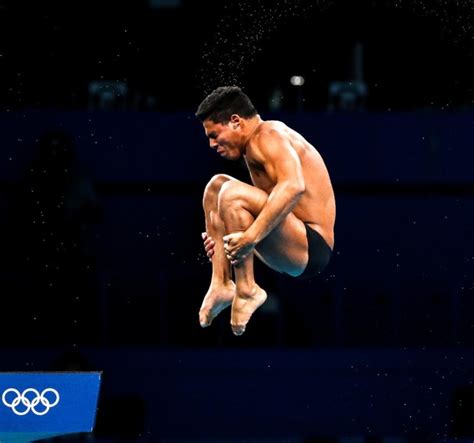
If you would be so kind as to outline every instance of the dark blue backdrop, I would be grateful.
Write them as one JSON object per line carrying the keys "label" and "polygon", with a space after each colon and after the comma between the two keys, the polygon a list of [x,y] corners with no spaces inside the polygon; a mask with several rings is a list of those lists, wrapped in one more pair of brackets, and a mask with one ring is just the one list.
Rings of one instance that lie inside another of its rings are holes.
{"label": "dark blue backdrop", "polygon": [[[269,290],[269,301],[257,312],[244,337],[236,338],[230,333],[228,312],[209,329],[200,330],[196,316],[209,282],[210,268],[203,255],[200,234],[204,227],[200,197],[207,181],[214,173],[225,172],[247,180],[244,166],[223,161],[209,149],[202,128],[192,114],[126,113],[38,113],[2,114],[3,160],[0,164],[0,206],[4,247],[2,311],[10,313],[1,324],[3,346],[39,344],[47,348],[77,345],[98,369],[103,369],[110,393],[118,393],[125,382],[130,392],[143,397],[148,414],[163,414],[159,420],[149,415],[144,428],[157,435],[189,435],[193,432],[178,425],[184,421],[191,427],[215,417],[207,436],[235,435],[232,417],[244,410],[249,415],[240,435],[268,435],[271,428],[280,435],[338,435],[375,432],[379,435],[432,435],[442,432],[447,422],[451,433],[455,432],[453,399],[458,388],[472,384],[473,307],[474,173],[473,113],[336,114],[262,115],[266,118],[281,118],[316,146],[326,161],[336,192],[337,211],[335,257],[323,277],[316,281],[297,283],[257,265],[257,279]],[[69,207],[92,206],[98,215],[79,219],[77,234],[80,254],[73,257],[64,273],[48,274],[40,265],[27,267],[23,253],[34,239],[27,227],[27,198],[19,190],[33,185],[25,178],[38,155],[38,139],[49,129],[57,128],[73,137],[77,157],[74,168],[77,185],[69,195]],[[19,369],[23,358],[5,351],[4,368]],[[44,358],[27,351],[29,364],[44,367]],[[449,378],[449,384],[439,375],[441,361]],[[443,398],[443,407],[430,409],[435,399]],[[15,327],[19,312],[23,312],[21,328]],[[223,413],[230,397],[230,417]],[[411,417],[418,414],[417,426],[410,425]],[[241,397],[230,392],[233,382]],[[48,296],[51,283],[59,287]],[[56,319],[63,318],[58,332]],[[136,351],[146,345],[150,351]]]}

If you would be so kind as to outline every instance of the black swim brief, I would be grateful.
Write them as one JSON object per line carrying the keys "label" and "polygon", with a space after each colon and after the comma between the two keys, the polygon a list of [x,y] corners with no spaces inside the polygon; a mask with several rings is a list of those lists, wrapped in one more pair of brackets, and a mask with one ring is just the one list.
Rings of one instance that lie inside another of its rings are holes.
{"label": "black swim brief", "polygon": [[305,224],[308,243],[308,262],[306,267],[302,274],[295,278],[304,280],[318,277],[330,261],[332,254],[332,250],[321,235],[306,223]]}

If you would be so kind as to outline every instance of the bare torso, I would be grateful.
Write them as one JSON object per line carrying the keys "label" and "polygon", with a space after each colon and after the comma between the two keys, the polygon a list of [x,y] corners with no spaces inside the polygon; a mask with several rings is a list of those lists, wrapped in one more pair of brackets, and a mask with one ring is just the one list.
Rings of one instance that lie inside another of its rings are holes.
{"label": "bare torso", "polygon": [[328,171],[320,154],[315,148],[298,133],[280,121],[265,121],[258,128],[249,140],[245,155],[245,160],[249,169],[252,182],[255,186],[269,193],[271,192],[276,183],[268,174],[262,162],[257,160],[252,154],[252,140],[263,131],[276,131],[287,139],[300,160],[305,184],[305,190],[292,212],[300,220],[307,223],[314,229],[321,234],[330,247],[334,248],[334,228],[336,211],[334,194]]}

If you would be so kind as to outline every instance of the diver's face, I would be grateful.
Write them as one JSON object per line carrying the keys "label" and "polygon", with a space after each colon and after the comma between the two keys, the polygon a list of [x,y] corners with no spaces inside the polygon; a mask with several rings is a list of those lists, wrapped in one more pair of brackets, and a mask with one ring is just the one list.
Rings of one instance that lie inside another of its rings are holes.
{"label": "diver's face", "polygon": [[231,160],[237,160],[241,157],[242,153],[241,143],[240,126],[230,122],[224,124],[220,123],[216,123],[210,120],[205,120],[203,124],[211,148],[217,151],[217,153],[226,159]]}

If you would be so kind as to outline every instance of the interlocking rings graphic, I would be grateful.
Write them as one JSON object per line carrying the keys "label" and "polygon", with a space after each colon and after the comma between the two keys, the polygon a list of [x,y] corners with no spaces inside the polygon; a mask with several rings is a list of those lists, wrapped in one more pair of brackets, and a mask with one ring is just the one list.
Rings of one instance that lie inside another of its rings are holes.
{"label": "interlocking rings graphic", "polygon": [[[57,390],[50,388],[44,389],[41,393],[37,390],[33,388],[26,389],[21,393],[17,389],[9,388],[4,391],[2,397],[2,401],[4,405],[12,409],[15,414],[21,416],[28,414],[30,411],[39,416],[45,415],[50,409],[58,404],[60,400],[60,396]],[[25,411],[17,408],[21,403],[25,407]],[[36,407],[40,404],[45,408],[40,408],[37,411]],[[51,402],[49,398],[54,396],[55,400]],[[12,400],[10,393],[14,394],[15,396]],[[31,398],[31,392],[36,397]],[[49,393],[51,394],[47,397],[45,396]]]}

